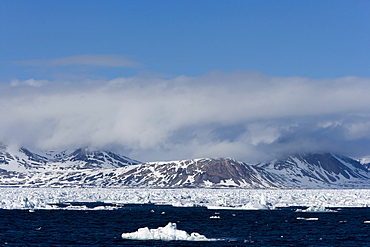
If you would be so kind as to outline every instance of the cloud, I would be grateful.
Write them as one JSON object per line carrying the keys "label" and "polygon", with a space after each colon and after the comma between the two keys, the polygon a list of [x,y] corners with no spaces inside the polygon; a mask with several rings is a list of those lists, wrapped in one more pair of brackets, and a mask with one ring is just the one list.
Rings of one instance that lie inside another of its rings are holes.
{"label": "cloud", "polygon": [[12,86],[27,86],[36,87],[40,87],[50,82],[47,81],[49,80],[40,80],[30,79],[22,81],[15,79],[10,82],[11,87]]}
{"label": "cloud", "polygon": [[122,150],[130,157],[144,161],[171,160],[204,157],[230,157],[249,162],[256,162],[296,152],[338,152],[352,156],[364,156],[370,154],[370,82],[369,78],[350,77],[316,80],[298,77],[276,77],[263,75],[255,72],[236,72],[232,73],[212,72],[198,77],[179,76],[174,78],[142,77],[117,78],[103,81],[58,82],[50,82],[35,90],[21,90],[21,87],[3,87],[0,93],[0,139],[4,141],[36,148],[51,149],[58,149],[88,145],[103,148],[107,147]]}
{"label": "cloud", "polygon": [[44,66],[50,67],[59,66],[71,66],[80,65],[87,66],[110,67],[127,67],[131,68],[140,66],[140,64],[133,61],[128,58],[128,56],[120,55],[107,55],[103,54],[97,55],[92,55],[86,54],[88,55],[80,55],[60,58],[50,59],[33,60],[23,61],[16,61],[13,63],[17,65],[30,66],[37,66],[35,67]]}

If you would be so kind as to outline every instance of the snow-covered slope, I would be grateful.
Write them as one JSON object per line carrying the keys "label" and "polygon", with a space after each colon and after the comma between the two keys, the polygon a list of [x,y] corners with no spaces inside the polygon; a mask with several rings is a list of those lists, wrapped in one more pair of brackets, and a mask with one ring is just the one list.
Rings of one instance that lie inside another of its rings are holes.
{"label": "snow-covered slope", "polygon": [[141,164],[137,161],[109,151],[101,151],[88,148],[80,148],[73,151],[54,152],[50,151],[34,153],[25,148],[15,149],[9,148],[2,145],[0,149],[0,186],[7,187],[137,187],[170,188],[190,187],[215,188],[226,187],[255,188],[370,188],[370,171],[357,161],[352,159],[331,154],[314,154],[296,155],[280,160],[253,165],[227,158],[200,159],[165,162],[153,162]]}
{"label": "snow-covered slope", "polygon": [[14,149],[9,150],[6,146],[0,146],[0,168],[13,171],[29,171],[62,169],[109,169],[122,167],[128,165],[139,164],[140,162],[118,154],[108,151],[95,150],[87,147],[74,150],[65,150],[61,152],[49,151],[32,152],[26,148]]}
{"label": "snow-covered slope", "polygon": [[327,153],[322,154],[306,154],[294,155],[282,160],[278,160],[266,163],[263,163],[256,165],[268,172],[273,173],[279,176],[279,182],[285,186],[297,188],[326,188],[335,187],[339,188],[352,187],[368,187],[370,183],[370,174],[368,170],[356,160]]}
{"label": "snow-covered slope", "polygon": [[358,162],[362,164],[366,169],[370,171],[370,157],[365,157],[358,160]]}

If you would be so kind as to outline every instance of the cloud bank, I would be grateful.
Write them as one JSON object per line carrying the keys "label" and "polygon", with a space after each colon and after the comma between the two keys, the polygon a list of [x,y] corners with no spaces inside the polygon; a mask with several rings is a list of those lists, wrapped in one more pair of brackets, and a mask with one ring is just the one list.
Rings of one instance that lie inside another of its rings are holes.
{"label": "cloud bank", "polygon": [[112,80],[70,82],[66,81],[38,81],[31,79],[24,81],[16,81],[0,87],[0,140],[37,149],[61,149],[88,145],[100,148],[111,148],[124,151],[127,156],[143,161],[172,160],[205,157],[229,157],[248,162],[256,162],[298,152],[334,152],[357,157],[370,155],[370,78],[348,77],[316,80],[298,77],[278,77],[268,76],[253,72],[236,72],[232,73],[213,72],[197,77],[180,76],[172,78],[140,77],[116,78]]}

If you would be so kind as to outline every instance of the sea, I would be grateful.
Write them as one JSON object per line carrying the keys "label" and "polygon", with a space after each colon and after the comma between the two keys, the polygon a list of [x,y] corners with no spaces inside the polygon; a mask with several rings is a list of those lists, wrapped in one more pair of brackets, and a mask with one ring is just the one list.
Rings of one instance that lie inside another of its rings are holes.
{"label": "sea", "polygon": [[[273,210],[211,210],[204,207],[175,207],[167,205],[141,204],[128,204],[118,209],[110,210],[68,210],[64,209],[56,210],[0,210],[0,246],[370,246],[370,208],[334,208],[329,212],[296,212],[296,208],[292,207]],[[194,241],[131,240],[123,239],[120,234],[134,232],[140,228],[147,227],[152,230],[166,225],[170,222],[176,223],[179,230],[183,230],[189,233],[195,232],[215,241],[198,242]]]}

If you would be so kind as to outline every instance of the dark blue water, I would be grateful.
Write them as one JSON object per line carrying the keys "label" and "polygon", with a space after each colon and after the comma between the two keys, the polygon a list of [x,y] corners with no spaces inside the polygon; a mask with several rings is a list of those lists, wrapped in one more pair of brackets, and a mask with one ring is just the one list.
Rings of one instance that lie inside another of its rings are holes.
{"label": "dark blue water", "polygon": [[[78,211],[66,210],[36,210],[32,212],[25,210],[0,210],[0,246],[7,246],[298,246],[370,246],[370,224],[365,224],[364,221],[370,221],[370,208],[344,209],[334,213],[298,213],[291,210],[251,211],[208,210],[204,208],[178,208],[167,206],[144,205],[140,206],[132,205],[116,210],[99,211],[95,210]],[[120,235],[124,232],[133,232],[142,227],[157,228],[165,225],[169,222],[176,222],[179,230],[184,230],[189,233],[197,232],[209,238],[223,239],[217,242],[155,241],[123,240]],[[299,217],[319,219],[311,221],[299,219]],[[210,219],[214,215],[219,215],[220,219]]]}

